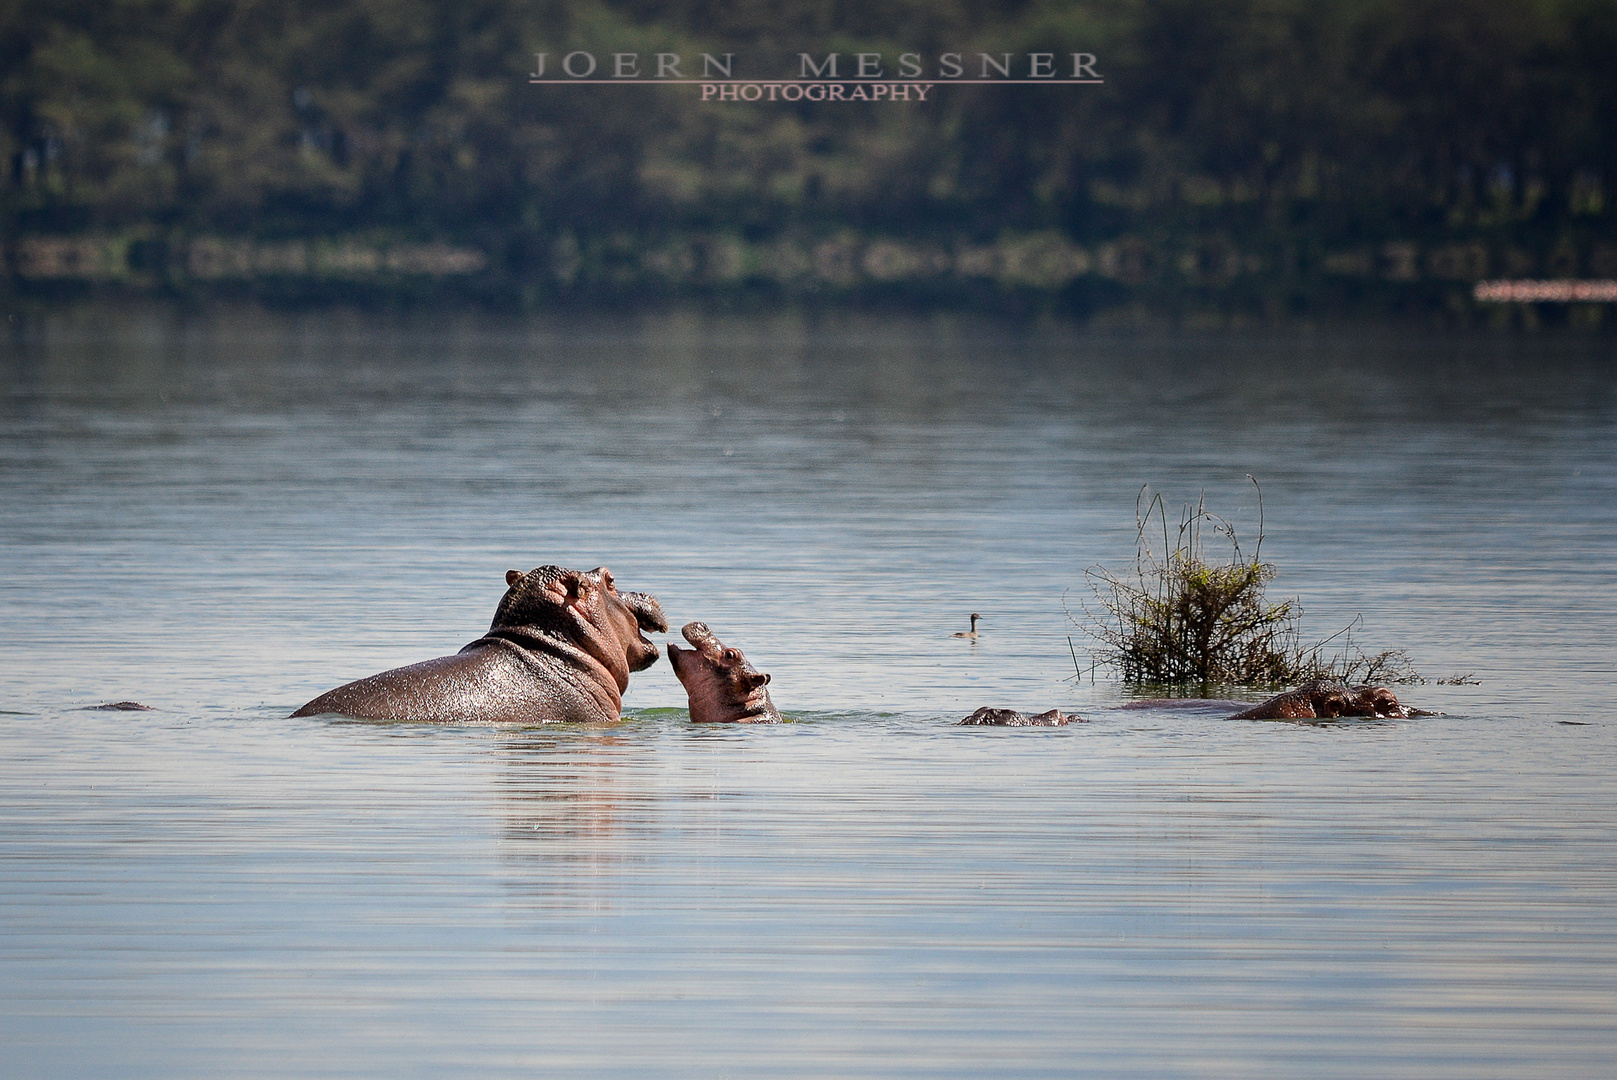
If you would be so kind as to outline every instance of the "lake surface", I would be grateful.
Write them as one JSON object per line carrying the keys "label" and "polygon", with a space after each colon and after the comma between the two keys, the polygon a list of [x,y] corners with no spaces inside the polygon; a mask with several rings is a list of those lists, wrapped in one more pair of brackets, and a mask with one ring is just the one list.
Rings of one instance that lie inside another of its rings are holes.
{"label": "lake surface", "polygon": [[[1617,349],[1609,338],[1451,336],[1371,329],[1256,335],[1087,331],[945,318],[655,315],[540,319],[98,308],[13,324],[0,355],[0,1075],[24,1077],[416,1076],[967,1077],[1606,1077],[1617,1054],[1617,729],[1609,700],[1617,663]],[[1262,556],[1281,568],[1270,598],[1299,597],[1311,640],[1353,624],[1355,646],[1404,649],[1430,682],[1397,691],[1440,717],[1315,725],[1226,721],[1220,708],[1131,708],[1082,628],[1087,568],[1130,569],[1141,485],[1179,507],[1203,494],[1252,551],[1260,509],[1249,473],[1262,483]],[[485,630],[509,568],[610,565],[623,587],[656,593],[674,625],[700,618],[774,677],[773,698],[794,723],[768,728],[694,728],[665,660],[635,677],[612,729],[379,725],[286,715],[339,682],[456,650]],[[983,704],[1081,712],[1090,722],[1058,730],[956,729],[953,722]],[[129,698],[155,712],[82,711]],[[976,642],[950,637],[982,612]]]}

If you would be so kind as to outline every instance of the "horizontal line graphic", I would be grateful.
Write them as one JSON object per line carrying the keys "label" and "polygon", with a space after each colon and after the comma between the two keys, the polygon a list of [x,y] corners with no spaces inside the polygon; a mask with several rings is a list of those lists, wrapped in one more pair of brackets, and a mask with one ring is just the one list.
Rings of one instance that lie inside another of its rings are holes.
{"label": "horizontal line graphic", "polygon": [[1033,79],[879,79],[805,79],[791,78],[769,79],[674,79],[628,77],[624,78],[590,78],[528,79],[531,85],[808,85],[819,84],[858,85],[1049,85],[1095,85],[1104,83],[1104,79],[1065,79],[1061,78]]}

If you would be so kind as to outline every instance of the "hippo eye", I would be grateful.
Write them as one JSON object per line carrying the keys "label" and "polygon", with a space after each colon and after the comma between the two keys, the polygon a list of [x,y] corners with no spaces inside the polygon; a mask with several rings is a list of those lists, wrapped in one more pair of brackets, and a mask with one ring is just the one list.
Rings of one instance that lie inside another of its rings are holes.
{"label": "hippo eye", "polygon": [[739,663],[741,659],[739,652],[734,649],[726,649],[723,654],[723,658],[726,663],[731,664]]}

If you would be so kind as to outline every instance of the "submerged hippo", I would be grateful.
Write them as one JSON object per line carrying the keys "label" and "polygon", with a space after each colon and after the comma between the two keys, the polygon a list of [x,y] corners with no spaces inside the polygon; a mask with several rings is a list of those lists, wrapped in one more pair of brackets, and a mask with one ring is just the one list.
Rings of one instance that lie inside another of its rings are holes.
{"label": "submerged hippo", "polygon": [[983,707],[961,721],[955,726],[1064,726],[1073,722],[1086,723],[1082,717],[1062,713],[1057,708],[1031,717],[1013,710]]}
{"label": "submerged hippo", "polygon": [[670,663],[687,692],[691,720],[695,722],[777,723],[782,720],[766,689],[771,677],[756,670],[738,649],[724,646],[703,622],[691,622],[682,627],[682,634],[693,649],[682,649],[671,642],[667,648]]}
{"label": "submerged hippo", "polygon": [[1411,710],[1401,705],[1391,690],[1382,686],[1348,686],[1336,680],[1318,679],[1233,715],[1229,719],[1297,719],[1351,717],[1407,718],[1412,715],[1421,715],[1420,710]]}
{"label": "submerged hippo", "polygon": [[298,709],[292,716],[334,713],[357,718],[391,720],[542,723],[549,722],[610,723],[620,719],[621,695],[626,690],[631,672],[643,670],[656,661],[660,651],[641,630],[666,631],[667,624],[657,599],[642,593],[618,593],[610,570],[578,571],[543,565],[526,573],[512,569],[505,574],[508,588],[495,613],[489,632],[455,654],[388,671],[335,688]]}

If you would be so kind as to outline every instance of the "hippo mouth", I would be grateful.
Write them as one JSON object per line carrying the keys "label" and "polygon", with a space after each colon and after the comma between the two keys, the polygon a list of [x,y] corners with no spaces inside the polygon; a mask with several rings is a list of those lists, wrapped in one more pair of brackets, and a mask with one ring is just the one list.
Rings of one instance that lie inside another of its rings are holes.
{"label": "hippo mouth", "polygon": [[684,683],[687,670],[685,666],[694,656],[701,654],[716,663],[720,651],[717,640],[707,626],[700,622],[691,622],[682,627],[682,635],[694,649],[683,649],[670,641],[666,646],[666,652],[677,677]]}
{"label": "hippo mouth", "polygon": [[670,642],[665,647],[666,654],[676,676],[683,684],[684,680],[682,673],[683,665],[692,654],[691,650],[685,650]]}

